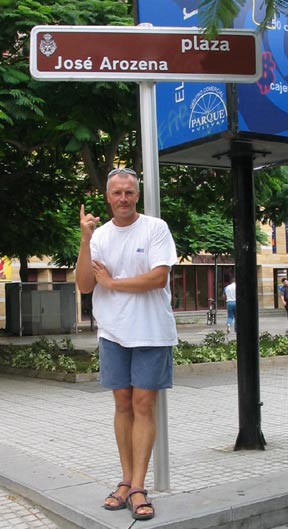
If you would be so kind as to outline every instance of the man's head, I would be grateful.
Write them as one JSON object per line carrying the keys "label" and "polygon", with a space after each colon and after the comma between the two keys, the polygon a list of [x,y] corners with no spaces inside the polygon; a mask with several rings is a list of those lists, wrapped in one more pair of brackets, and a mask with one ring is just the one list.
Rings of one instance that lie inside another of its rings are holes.
{"label": "man's head", "polygon": [[106,192],[108,192],[111,180],[112,180],[114,176],[119,175],[121,178],[126,179],[130,176],[131,176],[135,179],[136,187],[136,188],[139,193],[139,182],[137,174],[133,169],[127,168],[118,168],[110,171],[107,176]]}
{"label": "man's head", "polygon": [[131,224],[137,219],[138,215],[136,208],[139,198],[139,182],[135,171],[127,168],[128,169],[115,169],[108,174],[107,185],[107,200],[111,207],[114,216],[113,220],[116,225],[121,226],[125,226]]}
{"label": "man's head", "polygon": [[281,279],[283,286],[288,286],[288,279],[286,278],[282,278],[282,281]]}

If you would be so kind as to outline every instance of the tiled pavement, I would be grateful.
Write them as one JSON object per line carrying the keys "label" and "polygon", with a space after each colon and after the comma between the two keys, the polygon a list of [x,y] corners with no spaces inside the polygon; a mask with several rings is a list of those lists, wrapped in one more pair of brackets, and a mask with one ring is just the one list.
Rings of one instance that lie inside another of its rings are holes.
{"label": "tiled pavement", "polygon": [[[187,371],[176,378],[174,388],[168,391],[170,464],[172,493],[194,490],[278,471],[288,467],[288,418],[285,412],[288,408],[288,365],[285,357],[283,362],[262,369],[261,381],[263,406],[262,417],[264,437],[269,440],[265,451],[232,451],[237,435],[237,389],[235,369],[222,373],[192,374],[187,377]],[[97,391],[97,383],[81,384],[62,384],[30,379],[22,379],[5,376],[0,377],[0,416],[1,420],[0,447],[21,452],[97,480],[108,487],[113,486],[121,473],[114,441],[113,426],[113,400],[110,392]],[[153,472],[151,467],[147,478],[147,486],[153,490]]]}
{"label": "tiled pavement", "polygon": [[42,510],[42,509],[34,505],[27,500],[3,487],[0,487],[0,529],[60,529],[59,526],[55,525],[53,521],[47,517]]}
{"label": "tiled pavement", "polygon": [[[266,451],[232,451],[238,432],[237,387],[236,370],[211,369],[205,372],[184,370],[176,375],[174,388],[167,392],[169,416],[169,446],[171,490],[160,493],[154,489],[153,460],[150,466],[147,478],[147,486],[157,508],[156,524],[174,526],[183,517],[182,527],[201,528],[209,525],[194,525],[186,498],[193,507],[193,516],[200,516],[203,524],[207,517],[207,506],[214,511],[214,516],[230,516],[230,511],[236,516],[237,510],[257,505],[263,510],[269,499],[277,499],[278,511],[277,523],[252,526],[263,529],[288,522],[288,468],[288,365],[285,357],[274,362],[261,363],[262,430],[267,442]],[[114,488],[119,479],[120,471],[112,427],[113,403],[110,392],[102,391],[96,383],[69,384],[4,376],[0,376],[0,484],[12,487],[15,493],[0,488],[0,529],[63,528],[34,503],[30,504],[16,493],[35,490],[40,498],[48,494],[51,502],[64,498],[71,514],[86,502],[87,519],[84,526],[88,527],[92,516],[101,523],[95,527],[114,527],[111,518],[106,518],[101,507],[104,494]],[[163,503],[167,498],[172,511],[167,514],[163,511]],[[130,525],[129,517],[125,512],[120,514],[126,528]],[[88,504],[90,487],[94,487],[92,505]],[[64,494],[70,486],[71,505]],[[220,525],[225,529],[237,527],[233,520],[233,525]],[[149,522],[145,527],[159,527]],[[85,502],[80,490],[85,491]],[[271,523],[277,519],[269,517]]]}
{"label": "tiled pavement", "polygon": [[[235,370],[225,372],[201,374],[185,373],[176,377],[174,389],[168,391],[170,467],[171,490],[163,494],[153,490],[153,464],[151,464],[147,478],[147,486],[154,499],[166,496],[205,492],[219,486],[239,487],[244,489],[252,479],[267,478],[267,482],[274,476],[275,480],[288,474],[288,418],[286,414],[288,407],[288,365],[281,363],[262,368],[261,381],[263,406],[262,427],[267,443],[266,451],[232,451],[237,435],[237,387]],[[119,481],[120,471],[112,427],[113,403],[110,392],[99,392],[96,383],[84,384],[64,384],[1,376],[0,381],[0,462],[4,477],[14,469],[17,482],[20,476],[17,470],[23,462],[35,469],[51,465],[62,473],[101,485],[108,492]],[[95,501],[102,502],[102,496]]]}

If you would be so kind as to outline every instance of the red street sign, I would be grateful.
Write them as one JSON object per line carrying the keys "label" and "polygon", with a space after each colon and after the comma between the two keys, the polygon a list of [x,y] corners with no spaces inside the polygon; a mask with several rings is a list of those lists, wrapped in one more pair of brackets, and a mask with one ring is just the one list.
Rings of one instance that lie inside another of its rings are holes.
{"label": "red street sign", "polygon": [[104,26],[35,26],[31,32],[30,69],[32,77],[38,80],[97,81],[169,81],[176,80],[187,81],[254,82],[261,76],[262,61],[259,40],[254,32],[241,30],[222,30],[216,38],[209,40],[198,30],[182,28],[174,28],[130,26],[126,27]]}

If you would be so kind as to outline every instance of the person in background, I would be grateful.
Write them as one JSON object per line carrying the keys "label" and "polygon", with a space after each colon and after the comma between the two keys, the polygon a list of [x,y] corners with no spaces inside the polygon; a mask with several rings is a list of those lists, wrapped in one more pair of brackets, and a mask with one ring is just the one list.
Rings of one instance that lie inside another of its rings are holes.
{"label": "person in background", "polygon": [[226,332],[229,334],[231,330],[231,326],[234,320],[234,330],[236,333],[236,285],[235,281],[234,276],[226,278],[226,281],[228,278],[228,285],[224,288],[223,297],[226,301],[227,317]]}
{"label": "person in background", "polygon": [[287,278],[282,278],[282,286],[280,289],[280,296],[284,307],[286,311],[287,317],[288,319],[288,282]]}
{"label": "person in background", "polygon": [[122,471],[122,476],[115,490],[104,500],[104,508],[113,512],[128,507],[134,519],[141,520],[151,519],[154,515],[154,507],[148,498],[144,483],[156,434],[155,409],[156,397],[159,390],[172,387],[172,347],[178,343],[175,319],[172,309],[169,277],[170,269],[177,261],[175,244],[167,224],[161,219],[139,214],[136,209],[139,198],[139,182],[134,169],[113,169],[108,175],[106,194],[114,218],[98,228],[99,217],[85,213],[83,204],[80,213],[81,241],[76,270],[76,280],[81,293],[92,292],[93,314],[98,328],[100,371],[100,383],[113,391],[115,406],[114,427]]}

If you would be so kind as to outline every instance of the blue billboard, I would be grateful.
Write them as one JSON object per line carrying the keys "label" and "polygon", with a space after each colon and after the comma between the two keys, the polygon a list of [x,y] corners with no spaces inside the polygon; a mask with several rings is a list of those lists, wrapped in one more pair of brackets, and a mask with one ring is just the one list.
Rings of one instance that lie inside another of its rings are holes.
{"label": "blue billboard", "polygon": [[[156,88],[157,98],[157,115],[159,151],[217,134],[227,130],[228,125],[227,120],[226,88],[225,84],[213,83],[206,84],[183,82],[179,78],[179,83],[158,83]],[[145,22],[151,23],[155,26],[174,26],[199,28],[197,1],[191,0],[176,1],[172,0],[157,0],[157,2],[148,0],[138,0],[138,18],[140,23]]]}
{"label": "blue billboard", "polygon": [[[233,134],[246,135],[251,137],[285,141],[288,136],[288,10],[283,1],[279,6],[279,12],[261,35],[263,74],[257,83],[249,84],[237,84],[236,89],[237,97],[236,120],[233,124]],[[221,137],[230,132],[229,107],[229,94],[225,83],[198,83],[182,82],[180,78],[178,83],[157,83],[157,114],[159,151],[165,151]],[[138,16],[139,23],[149,22],[156,26],[173,26],[199,28],[198,0],[141,0],[137,0]],[[258,29],[265,15],[265,3],[261,0],[247,0],[234,23],[234,29]],[[275,156],[283,160],[283,149]]]}
{"label": "blue billboard", "polygon": [[[238,101],[238,124],[239,130],[256,134],[275,135],[281,137],[288,137],[288,6],[285,8],[279,4],[279,11],[262,34],[262,50],[263,72],[262,78],[257,83],[244,85],[237,85]],[[251,3],[247,2],[235,22],[235,27],[240,28],[258,29],[265,14],[265,6],[263,0],[255,0]]]}

